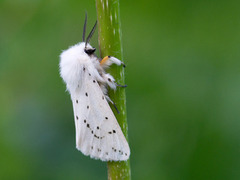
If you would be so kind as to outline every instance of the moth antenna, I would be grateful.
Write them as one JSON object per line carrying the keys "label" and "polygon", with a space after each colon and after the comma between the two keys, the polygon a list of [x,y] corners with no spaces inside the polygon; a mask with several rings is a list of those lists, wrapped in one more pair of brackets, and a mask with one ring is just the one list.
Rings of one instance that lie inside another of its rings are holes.
{"label": "moth antenna", "polygon": [[95,31],[97,23],[97,20],[94,26],[88,36],[86,40],[85,46],[85,48],[87,44],[90,40]]}
{"label": "moth antenna", "polygon": [[84,43],[85,39],[86,30],[87,20],[87,12],[85,12],[85,20],[83,30],[82,40]]}

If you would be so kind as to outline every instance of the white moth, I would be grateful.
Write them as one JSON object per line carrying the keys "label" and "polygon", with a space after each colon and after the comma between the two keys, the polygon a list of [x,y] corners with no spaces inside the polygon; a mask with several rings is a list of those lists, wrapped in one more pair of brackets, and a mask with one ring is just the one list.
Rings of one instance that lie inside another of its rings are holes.
{"label": "white moth", "polygon": [[83,41],[62,52],[60,56],[60,74],[64,81],[71,96],[73,105],[76,134],[76,148],[81,151],[85,155],[90,155],[91,158],[99,159],[103,161],[123,161],[129,159],[130,151],[128,143],[108,103],[109,102],[113,104],[116,107],[107,94],[107,86],[113,89],[120,85],[116,83],[113,77],[105,72],[105,69],[114,63],[118,65],[124,65],[121,61],[116,58],[107,56],[100,61],[94,54],[95,49],[88,43],[96,28],[96,23],[85,42],[85,36],[87,17],[86,15],[83,31]]}

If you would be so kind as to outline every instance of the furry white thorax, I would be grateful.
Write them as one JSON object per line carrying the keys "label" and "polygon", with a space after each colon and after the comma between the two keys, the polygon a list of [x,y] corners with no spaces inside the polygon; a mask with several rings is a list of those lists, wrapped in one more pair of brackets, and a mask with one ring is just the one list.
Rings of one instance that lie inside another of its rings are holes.
{"label": "furry white thorax", "polygon": [[[102,82],[104,82],[104,79],[100,76],[99,72],[103,71],[103,70],[97,57],[93,56],[94,55],[90,56],[84,52],[85,45],[85,41],[77,44],[62,52],[60,56],[61,61],[60,62],[60,74],[67,86],[67,90],[71,93],[71,91],[74,91],[77,87],[82,85],[82,78],[83,68],[86,68],[97,81]],[[88,49],[93,47],[89,44],[87,44]]]}

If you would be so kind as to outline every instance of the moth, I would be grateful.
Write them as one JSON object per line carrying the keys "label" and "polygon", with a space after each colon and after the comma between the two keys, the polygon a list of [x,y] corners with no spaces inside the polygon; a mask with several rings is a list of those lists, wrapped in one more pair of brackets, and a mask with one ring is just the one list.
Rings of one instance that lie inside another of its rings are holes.
{"label": "moth", "polygon": [[125,66],[123,62],[116,58],[111,56],[107,56],[100,60],[94,53],[96,49],[89,44],[89,42],[96,28],[97,22],[95,24],[85,41],[85,36],[87,21],[87,15],[86,15],[83,29],[82,42],[79,43],[62,52],[60,56],[60,75],[65,83],[68,91],[70,94],[73,106],[76,135],[76,148],[84,154],[92,158],[99,159],[103,161],[124,161],[128,159],[130,155],[130,149],[125,137],[108,103],[112,103],[118,112],[115,104],[109,97],[107,92],[108,88],[115,89],[119,86],[122,87],[126,87],[116,83],[114,77],[104,71],[112,64]]}

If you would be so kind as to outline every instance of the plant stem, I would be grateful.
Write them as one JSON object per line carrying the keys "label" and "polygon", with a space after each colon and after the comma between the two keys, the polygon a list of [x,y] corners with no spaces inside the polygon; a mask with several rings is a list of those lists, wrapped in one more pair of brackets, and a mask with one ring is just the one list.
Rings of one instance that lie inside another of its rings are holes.
{"label": "plant stem", "polygon": [[[100,54],[102,58],[109,55],[117,58],[123,60],[121,40],[121,28],[119,12],[119,0],[96,0],[96,4],[98,20],[98,39],[100,50]],[[127,122],[126,109],[126,97],[124,88],[118,87],[115,92],[111,90],[109,91],[109,95],[118,108],[120,114],[117,113],[115,109],[111,105],[111,107],[126,138],[128,140],[127,130],[128,130]],[[131,179],[130,164],[129,159],[128,161],[114,162],[108,162],[107,166],[108,168],[108,179],[114,180],[120,179],[124,179],[128,180]],[[121,66],[111,65],[113,66],[109,69],[109,73],[115,78],[117,83],[124,85],[124,68]]]}

